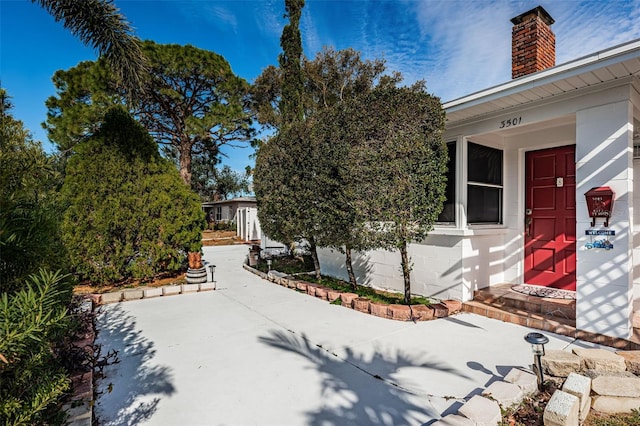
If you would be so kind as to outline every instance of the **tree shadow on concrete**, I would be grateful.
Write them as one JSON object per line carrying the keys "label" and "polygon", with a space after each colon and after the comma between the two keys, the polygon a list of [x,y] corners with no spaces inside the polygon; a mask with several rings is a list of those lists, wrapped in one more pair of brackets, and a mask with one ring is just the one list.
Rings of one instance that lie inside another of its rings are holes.
{"label": "tree shadow on concrete", "polygon": [[331,424],[356,425],[427,424],[441,416],[431,403],[435,399],[443,400],[447,398],[416,391],[419,387],[405,379],[399,384],[393,377],[403,368],[418,368],[431,369],[466,378],[466,375],[445,363],[424,361],[424,356],[418,356],[398,351],[394,354],[383,354],[378,351],[371,357],[355,353],[349,348],[344,348],[344,353],[339,355],[309,341],[303,333],[300,337],[292,333],[278,330],[271,330],[269,336],[259,337],[260,341],[272,347],[295,353],[309,360],[322,377],[322,403],[318,409],[307,413],[308,421],[304,424],[313,425],[327,425]]}
{"label": "tree shadow on concrete", "polygon": [[153,342],[146,339],[136,327],[135,319],[124,311],[119,304],[104,307],[95,320],[98,333],[97,342],[102,345],[101,351],[104,356],[107,351],[117,350],[119,363],[104,366],[103,375],[97,384],[96,414],[101,425],[135,425],[150,419],[156,411],[162,396],[170,396],[176,391],[173,384],[171,368],[150,363],[156,353]]}

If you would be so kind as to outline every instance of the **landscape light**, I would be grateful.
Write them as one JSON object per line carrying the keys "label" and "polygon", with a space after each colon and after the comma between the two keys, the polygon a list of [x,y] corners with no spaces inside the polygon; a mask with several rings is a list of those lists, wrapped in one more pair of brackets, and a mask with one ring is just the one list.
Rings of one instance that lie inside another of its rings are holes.
{"label": "landscape light", "polygon": [[536,372],[538,380],[538,389],[542,390],[544,380],[541,362],[541,357],[545,355],[544,345],[549,342],[549,339],[541,333],[533,332],[527,334],[524,338],[528,343],[532,345],[532,351],[534,355],[534,359]]}

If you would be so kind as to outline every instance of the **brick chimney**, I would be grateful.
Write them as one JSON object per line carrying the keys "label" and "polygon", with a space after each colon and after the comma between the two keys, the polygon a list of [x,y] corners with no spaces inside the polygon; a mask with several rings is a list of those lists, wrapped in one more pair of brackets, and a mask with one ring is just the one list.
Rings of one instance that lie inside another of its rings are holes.
{"label": "brick chimney", "polygon": [[513,79],[555,66],[555,35],[550,27],[555,21],[543,7],[539,6],[535,8],[515,17],[510,21],[514,24],[512,30],[512,77]]}

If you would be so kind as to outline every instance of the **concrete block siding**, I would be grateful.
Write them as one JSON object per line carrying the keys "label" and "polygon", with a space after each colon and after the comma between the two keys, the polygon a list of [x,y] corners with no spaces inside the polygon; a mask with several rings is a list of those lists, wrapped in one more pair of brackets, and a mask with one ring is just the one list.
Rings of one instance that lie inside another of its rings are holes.
{"label": "concrete block siding", "polygon": [[[424,242],[411,244],[409,250],[413,267],[411,275],[412,285],[411,293],[440,299],[471,300],[475,290],[491,285],[504,282],[504,251],[495,247],[503,247],[503,234],[466,236],[442,235],[435,234],[427,237]],[[354,270],[359,283],[379,289],[402,292],[403,286],[399,252],[376,250],[363,253],[356,252],[352,254]],[[348,276],[346,270],[344,254],[332,249],[319,249],[319,256],[322,270],[324,274],[347,280]]]}

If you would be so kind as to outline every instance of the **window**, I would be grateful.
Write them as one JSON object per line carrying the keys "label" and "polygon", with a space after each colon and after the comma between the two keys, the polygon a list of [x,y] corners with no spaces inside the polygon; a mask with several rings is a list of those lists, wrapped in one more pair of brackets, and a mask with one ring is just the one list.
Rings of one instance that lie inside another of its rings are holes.
{"label": "window", "polygon": [[456,171],[455,165],[456,163],[456,142],[447,142],[448,156],[447,169],[446,176],[447,180],[445,194],[446,200],[442,211],[438,217],[437,222],[446,223],[455,223],[455,205]]}
{"label": "window", "polygon": [[469,142],[468,147],[468,171],[467,194],[467,220],[469,224],[502,224],[503,165],[503,151]]}
{"label": "window", "polygon": [[219,206],[217,207],[216,208],[216,221],[221,221],[222,219],[222,208],[223,207]]}

